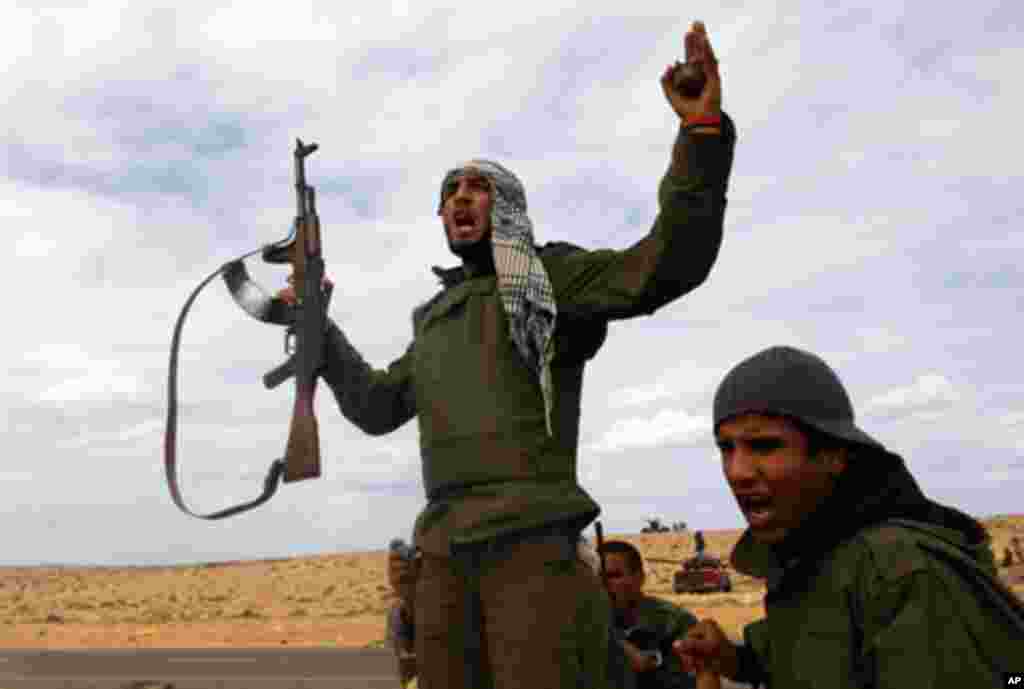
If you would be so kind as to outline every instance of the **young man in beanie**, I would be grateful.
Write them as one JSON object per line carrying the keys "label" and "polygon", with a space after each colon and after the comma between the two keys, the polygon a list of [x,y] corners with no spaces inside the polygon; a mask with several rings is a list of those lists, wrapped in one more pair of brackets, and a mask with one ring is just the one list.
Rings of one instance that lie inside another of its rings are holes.
{"label": "young man in beanie", "polygon": [[600,513],[597,504],[577,483],[576,462],[583,367],[603,343],[608,321],[650,314],[703,283],[714,264],[722,236],[726,189],[735,141],[735,127],[721,111],[721,79],[704,27],[696,23],[686,39],[688,61],[701,62],[706,81],[700,94],[688,98],[674,88],[679,66],[669,66],[660,79],[664,95],[680,121],[670,165],[658,188],[660,211],[649,234],[625,250],[584,250],[565,244],[535,246],[523,185],[509,169],[489,160],[472,160],[451,170],[442,180],[439,209],[450,250],[462,259],[462,266],[436,271],[444,290],[413,313],[413,344],[384,371],[370,367],[335,324],[329,328],[323,375],[347,420],[371,435],[385,435],[417,417],[428,504],[417,519],[413,540],[422,553],[415,605],[417,670],[421,689],[606,687],[610,616],[609,601],[598,577],[575,557],[578,533]]}
{"label": "young man in beanie", "polygon": [[892,453],[856,425],[851,400],[835,372],[817,356],[791,347],[772,347],[740,363],[723,379],[714,399],[714,432],[728,483],[749,526],[734,549],[731,560],[738,571],[767,580],[764,618],[745,627],[745,645],[734,646],[711,619],[697,624],[675,648],[686,668],[710,667],[740,681],[788,689],[906,688],[955,689],[1002,686],[1001,672],[1019,671],[1024,652],[1024,605],[998,580],[987,533],[973,517],[925,498],[901,457]]}

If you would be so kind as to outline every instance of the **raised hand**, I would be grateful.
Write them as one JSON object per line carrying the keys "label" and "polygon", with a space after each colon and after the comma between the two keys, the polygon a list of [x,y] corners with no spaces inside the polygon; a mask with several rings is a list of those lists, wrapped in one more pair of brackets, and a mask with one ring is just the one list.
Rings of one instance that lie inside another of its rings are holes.
{"label": "raised hand", "polygon": [[[278,291],[275,296],[290,306],[296,304],[296,295],[294,287],[294,277],[290,274],[287,279],[288,287]],[[332,281],[326,276],[324,276],[322,286],[325,290],[333,286]]]}
{"label": "raised hand", "polygon": [[[673,110],[684,120],[693,120],[697,118],[719,116],[721,112],[722,93],[718,62],[715,56],[703,22],[694,21],[684,40],[686,59],[686,64],[677,62],[667,66],[661,78],[661,83],[665,96]],[[696,94],[692,89],[699,86],[700,76],[703,76],[703,86]]]}

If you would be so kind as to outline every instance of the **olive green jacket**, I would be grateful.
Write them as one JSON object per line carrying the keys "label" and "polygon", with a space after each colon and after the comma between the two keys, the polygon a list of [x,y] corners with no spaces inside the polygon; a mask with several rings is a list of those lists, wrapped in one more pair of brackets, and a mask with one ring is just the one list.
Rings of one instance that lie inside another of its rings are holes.
{"label": "olive green jacket", "polygon": [[662,665],[656,669],[637,675],[637,689],[690,689],[695,686],[695,678],[683,670],[681,662],[677,655],[672,649],[672,644],[675,640],[684,638],[690,627],[698,622],[697,618],[686,610],[668,601],[652,596],[644,595],[636,609],[637,623],[629,630],[622,630],[626,639],[632,641],[642,650],[659,650],[662,656]]}
{"label": "olive green jacket", "polygon": [[963,531],[934,523],[903,519],[892,519],[861,529],[820,557],[800,558],[780,562],[773,551],[744,534],[732,554],[737,571],[768,579],[764,618],[745,627],[746,648],[741,647],[740,680],[777,689],[905,689],[910,686],[925,689],[984,689],[1002,685],[998,672],[1018,667],[1024,655],[1024,633],[1006,617],[1007,598],[1000,602],[980,590],[987,585],[999,587],[988,538],[969,540]]}
{"label": "olive green jacket", "polygon": [[439,272],[446,288],[413,313],[414,338],[404,354],[383,370],[371,368],[333,322],[329,329],[323,377],[332,390],[343,415],[367,434],[385,435],[417,416],[427,505],[415,523],[414,540],[424,551],[448,556],[453,546],[486,540],[498,535],[565,521],[583,527],[600,513],[596,502],[578,485],[576,467],[583,365],[602,346],[608,321],[648,315],[697,287],[706,279],[717,256],[722,236],[726,188],[735,140],[733,123],[724,115],[722,135],[690,135],[680,129],[671,164],[658,189],[660,210],[648,234],[626,250],[584,250],[565,244],[544,245],[538,252],[552,283],[558,313],[554,335],[552,437],[547,434],[543,401],[537,377],[522,360],[510,337],[495,274],[475,274],[464,267]]}

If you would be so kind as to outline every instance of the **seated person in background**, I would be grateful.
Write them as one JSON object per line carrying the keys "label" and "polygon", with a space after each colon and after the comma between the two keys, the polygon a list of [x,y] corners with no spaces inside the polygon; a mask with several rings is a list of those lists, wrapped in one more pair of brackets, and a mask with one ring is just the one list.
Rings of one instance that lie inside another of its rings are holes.
{"label": "seated person in background", "polygon": [[606,541],[601,550],[604,556],[606,585],[615,614],[615,626],[629,662],[636,673],[638,689],[689,689],[697,686],[694,677],[684,671],[680,660],[672,650],[673,642],[684,638],[691,626],[697,623],[696,616],[668,601],[644,594],[645,573],[641,553],[632,545],[623,541]]}

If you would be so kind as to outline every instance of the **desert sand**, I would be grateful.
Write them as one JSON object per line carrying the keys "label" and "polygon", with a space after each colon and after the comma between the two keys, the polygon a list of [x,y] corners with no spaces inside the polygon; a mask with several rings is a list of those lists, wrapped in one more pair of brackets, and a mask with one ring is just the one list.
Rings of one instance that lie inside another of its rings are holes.
{"label": "desert sand", "polygon": [[[385,614],[395,600],[386,579],[386,551],[358,553],[334,553],[291,559],[157,567],[0,567],[0,648],[242,647],[296,646],[371,647],[384,645]],[[673,601],[701,617],[713,617],[737,640],[745,624],[762,616],[763,583],[732,571],[733,591],[729,593],[675,595],[672,591],[673,564],[647,563],[647,593]],[[694,553],[692,532],[651,534],[606,534],[606,540],[619,539],[634,543],[646,557],[680,560]],[[984,518],[998,563],[1014,534],[1024,539],[1024,515]],[[726,558],[742,531],[738,530],[704,531],[708,551]],[[1024,598],[1024,565],[999,570],[1017,595]]]}

